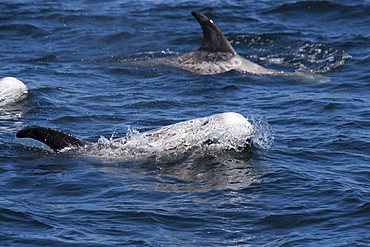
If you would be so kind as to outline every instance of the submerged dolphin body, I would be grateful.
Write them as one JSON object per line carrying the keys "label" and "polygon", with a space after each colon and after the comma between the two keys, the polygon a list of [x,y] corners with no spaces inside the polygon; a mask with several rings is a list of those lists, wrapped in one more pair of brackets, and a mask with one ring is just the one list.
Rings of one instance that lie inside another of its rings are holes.
{"label": "submerged dolphin body", "polygon": [[214,23],[214,22],[204,15],[194,11],[191,13],[198,21],[202,27],[204,40],[202,44],[198,49],[180,56],[166,58],[159,60],[162,63],[184,69],[196,74],[209,75],[221,73],[233,70],[237,70],[251,74],[262,75],[277,75],[282,73],[280,72],[265,68],[238,55],[219,28]]}
{"label": "submerged dolphin body", "polygon": [[[251,144],[255,130],[251,123],[241,115],[233,112],[228,112],[181,122],[153,130],[129,135],[112,141],[107,140],[102,143],[94,143],[83,140],[59,130],[43,127],[27,128],[20,131],[16,134],[16,138],[31,138],[39,141],[47,145],[51,150],[58,151],[73,149],[81,150],[85,150],[92,155],[96,155],[100,150],[108,147],[105,154],[110,158],[114,156],[119,158],[130,159],[134,159],[156,155],[162,156],[167,155],[173,156],[196,150],[207,153],[211,151],[217,151],[234,150],[239,151]],[[18,143],[23,144],[22,142],[17,141]]]}

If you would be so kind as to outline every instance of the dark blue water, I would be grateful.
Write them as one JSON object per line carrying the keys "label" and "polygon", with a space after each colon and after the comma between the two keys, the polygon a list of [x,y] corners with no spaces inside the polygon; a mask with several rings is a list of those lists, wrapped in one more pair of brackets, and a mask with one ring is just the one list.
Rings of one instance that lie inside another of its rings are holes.
{"label": "dark blue water", "polygon": [[[366,246],[370,244],[370,121],[370,49],[369,45],[370,3],[366,1],[211,1],[207,3],[192,1],[18,1],[0,2],[0,77],[13,76],[23,81],[30,89],[29,97],[21,103],[0,109],[0,178],[0,240],[2,246],[315,246]],[[56,128],[93,142],[101,137],[123,136],[131,130],[144,131],[186,120],[231,111],[269,124],[273,131],[266,139],[275,139],[269,150],[254,150],[252,157],[230,157],[226,154],[187,157],[177,162],[149,160],[140,164],[124,160],[100,159],[76,153],[55,153],[23,147],[12,143],[16,132],[24,127],[34,125]],[[309,81],[286,77],[252,76],[233,71],[211,76],[194,75],[176,68],[162,67],[131,66],[124,62],[186,53],[200,46],[203,37],[200,26],[190,13],[194,9],[213,19],[240,55],[266,67],[288,71],[314,71],[330,78],[329,82]]]}

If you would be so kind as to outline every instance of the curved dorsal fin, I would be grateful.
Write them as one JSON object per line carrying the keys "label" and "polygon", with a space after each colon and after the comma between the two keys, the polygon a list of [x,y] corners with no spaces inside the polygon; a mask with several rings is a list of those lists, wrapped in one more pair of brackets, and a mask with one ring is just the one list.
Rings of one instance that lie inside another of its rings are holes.
{"label": "curved dorsal fin", "polygon": [[39,141],[45,144],[55,151],[59,151],[64,148],[73,146],[78,147],[89,146],[93,144],[83,140],[62,131],[54,129],[42,127],[35,127],[33,128],[27,128],[20,131],[16,134],[16,138],[31,138]]}
{"label": "curved dorsal fin", "polygon": [[197,12],[193,11],[192,14],[198,21],[202,27],[204,39],[203,40],[203,44],[197,49],[201,51],[214,52],[221,52],[237,54],[233,48],[227,40],[226,38],[218,27],[206,16]]}

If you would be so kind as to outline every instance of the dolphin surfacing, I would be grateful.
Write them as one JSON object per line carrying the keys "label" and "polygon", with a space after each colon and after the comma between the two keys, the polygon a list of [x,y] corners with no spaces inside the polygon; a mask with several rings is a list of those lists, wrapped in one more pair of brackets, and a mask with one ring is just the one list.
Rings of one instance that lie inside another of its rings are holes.
{"label": "dolphin surfacing", "polygon": [[139,157],[147,157],[153,155],[178,155],[184,154],[189,151],[199,151],[203,153],[231,150],[239,151],[252,144],[252,141],[255,130],[252,124],[245,118],[241,115],[233,112],[227,112],[201,118],[197,118],[177,123],[141,133],[136,133],[104,143],[93,143],[79,138],[59,130],[42,127],[34,127],[21,130],[16,134],[16,138],[31,138],[45,144],[52,150],[56,152],[72,150],[77,150],[85,151],[93,156],[103,150],[107,156],[128,159],[135,159]]}
{"label": "dolphin surfacing", "polygon": [[238,55],[219,28],[206,16],[200,13],[193,11],[192,14],[198,21],[202,28],[203,32],[203,43],[198,49],[180,56],[165,58],[166,59],[157,60],[161,63],[172,66],[178,67],[196,74],[209,75],[221,73],[233,70],[237,70],[246,73],[261,75],[276,75],[281,73],[281,72],[265,68]]}
{"label": "dolphin surfacing", "polygon": [[13,77],[7,77],[0,79],[0,107],[18,102],[26,98],[28,94],[28,89],[26,85],[21,81]]}

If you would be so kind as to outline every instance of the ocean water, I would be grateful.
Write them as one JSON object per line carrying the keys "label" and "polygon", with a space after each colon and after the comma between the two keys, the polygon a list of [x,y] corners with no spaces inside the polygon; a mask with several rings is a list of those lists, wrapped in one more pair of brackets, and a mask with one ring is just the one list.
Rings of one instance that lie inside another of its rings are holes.
{"label": "ocean water", "polygon": [[[0,246],[370,246],[370,169],[370,69],[369,1],[236,1],[96,1],[41,1],[5,0],[0,3],[0,77],[13,76],[24,82],[30,90],[26,101],[0,108]],[[187,120],[230,111],[239,113],[250,120],[258,131],[259,146],[248,152],[199,153],[176,159],[149,159],[139,162],[123,159],[96,158],[85,154],[69,152],[56,153],[14,144],[15,133],[26,126],[41,126],[59,129],[94,143],[102,138],[118,138],[134,132],[141,132]],[[209,76],[195,75],[180,69],[162,66],[134,66],[128,62],[186,53],[199,47],[202,41],[202,30],[190,11],[198,11],[213,19],[240,55],[265,67],[287,71],[312,72],[329,79],[258,76],[245,74],[235,71]]]}

